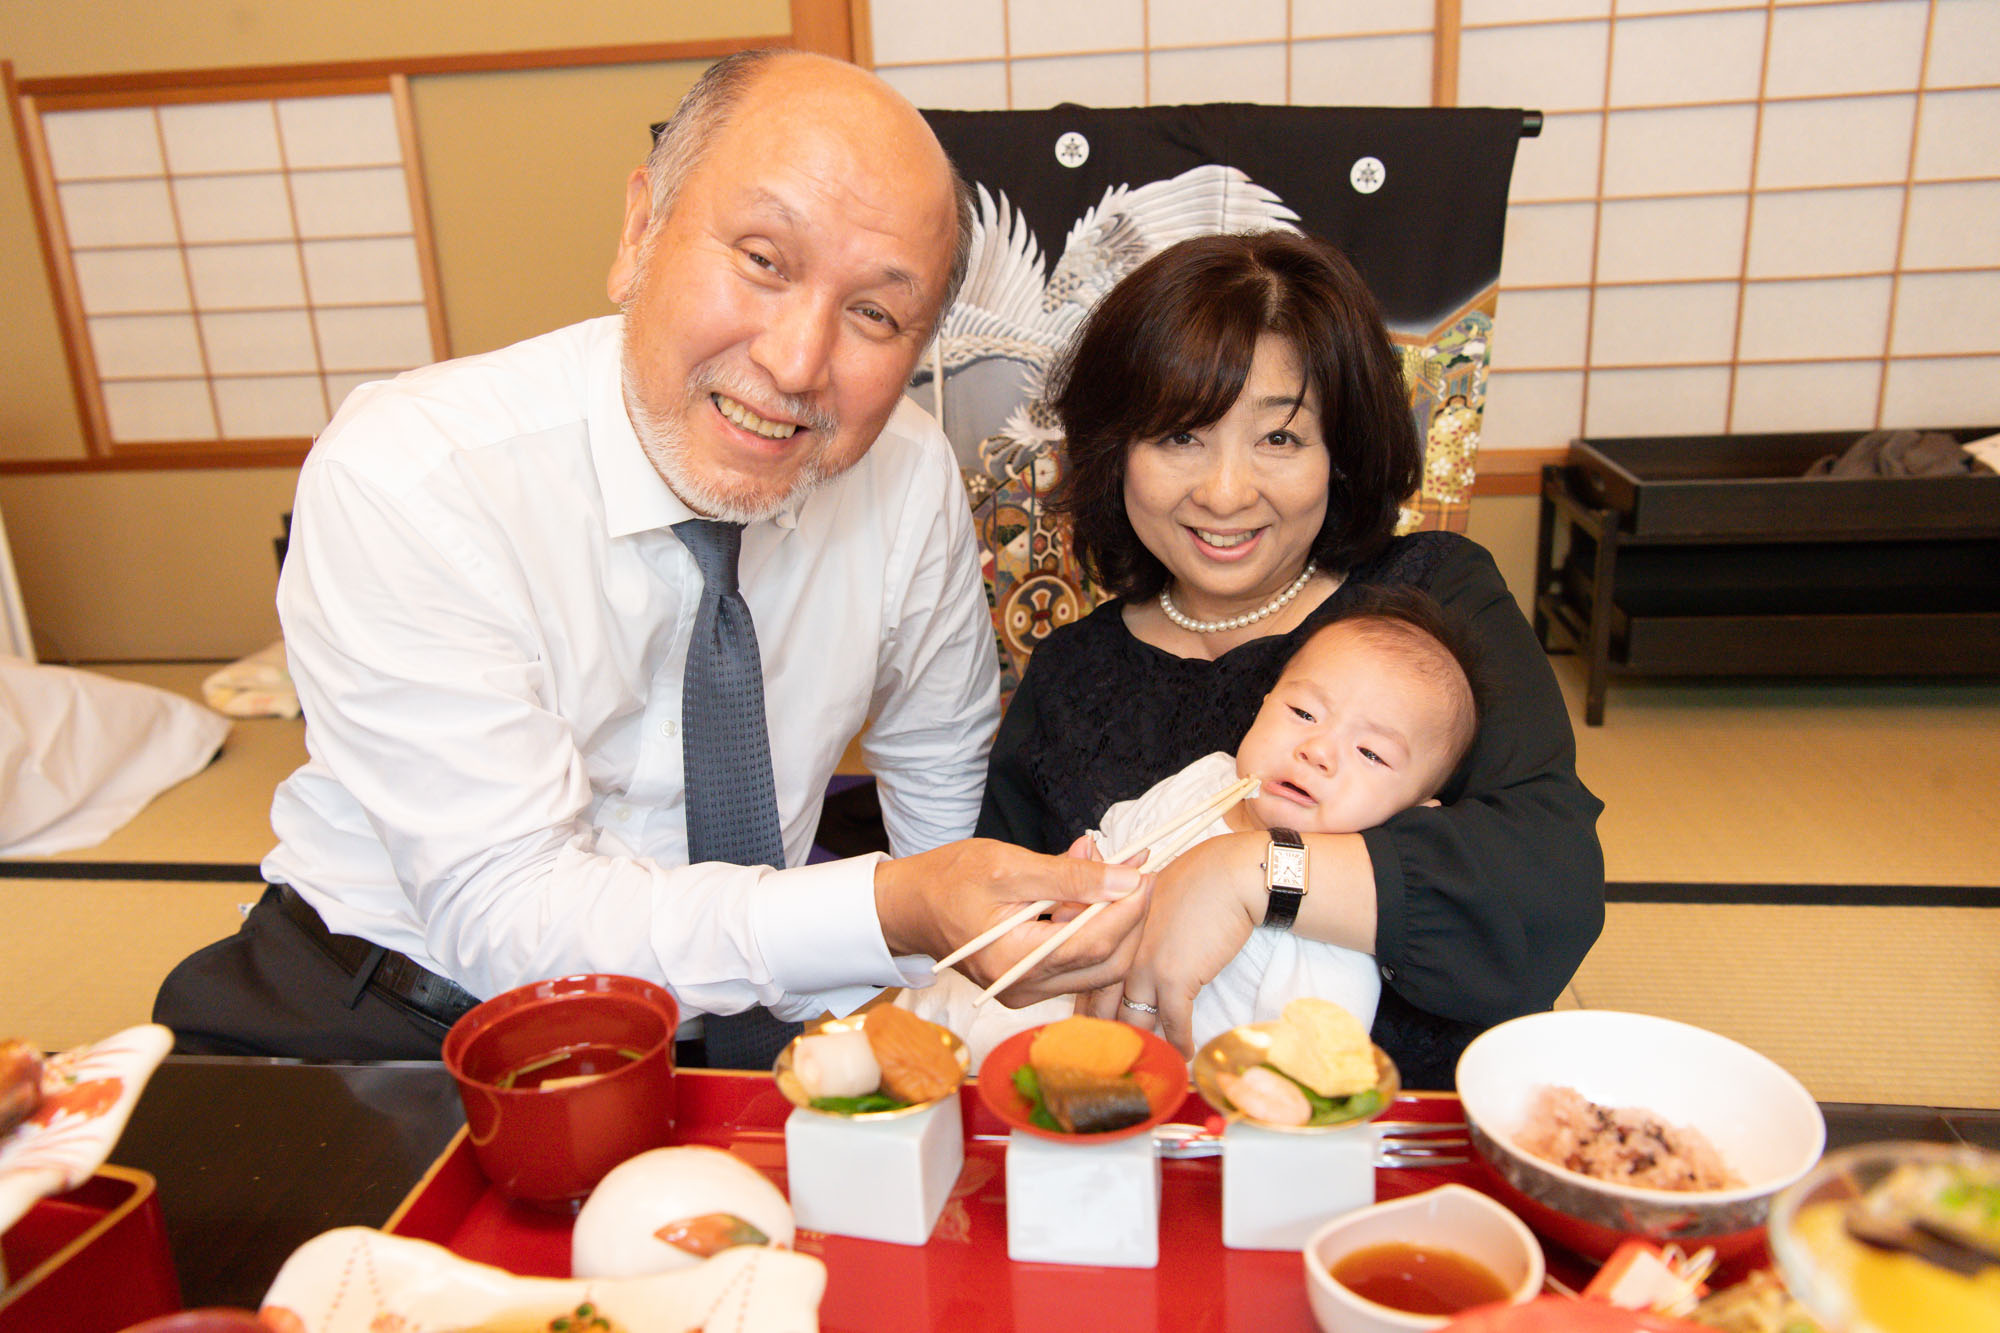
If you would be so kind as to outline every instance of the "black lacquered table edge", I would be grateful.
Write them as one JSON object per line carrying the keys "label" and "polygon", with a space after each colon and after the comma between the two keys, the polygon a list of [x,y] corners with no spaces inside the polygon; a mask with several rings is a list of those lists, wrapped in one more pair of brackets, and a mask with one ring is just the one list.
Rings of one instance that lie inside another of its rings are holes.
{"label": "black lacquered table edge", "polygon": [[220,1057],[169,1057],[150,1079],[110,1160],[154,1175],[186,1307],[221,1305],[255,1309],[283,1261],[303,1242],[337,1226],[382,1224],[465,1121],[450,1074],[437,1062],[331,1065]]}
{"label": "black lacquered table edge", "polygon": [[[453,1080],[434,1062],[336,1065],[240,1058],[175,1056],[155,1071],[111,1157],[113,1163],[147,1172],[155,1177],[185,1305],[255,1308],[284,1260],[304,1241],[336,1226],[382,1226],[464,1122]],[[2000,1111],[1826,1102],[1828,1149],[1881,1139],[1962,1141],[2000,1151]]]}

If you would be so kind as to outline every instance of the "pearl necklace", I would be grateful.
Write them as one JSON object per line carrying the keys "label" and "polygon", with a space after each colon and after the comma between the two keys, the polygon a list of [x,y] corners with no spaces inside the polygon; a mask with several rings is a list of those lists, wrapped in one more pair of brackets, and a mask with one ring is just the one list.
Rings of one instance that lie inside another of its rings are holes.
{"label": "pearl necklace", "polygon": [[1209,621],[1197,620],[1187,615],[1175,605],[1167,588],[1162,589],[1158,597],[1159,606],[1170,621],[1185,630],[1200,634],[1217,633],[1247,626],[1277,613],[1293,601],[1316,571],[1316,562],[1309,560],[1301,573],[1290,585],[1262,607],[1235,616]]}

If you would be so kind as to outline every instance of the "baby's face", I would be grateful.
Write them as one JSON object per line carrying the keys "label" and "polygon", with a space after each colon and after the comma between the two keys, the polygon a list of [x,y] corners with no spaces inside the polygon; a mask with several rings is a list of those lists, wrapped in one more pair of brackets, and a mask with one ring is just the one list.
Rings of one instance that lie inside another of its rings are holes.
{"label": "baby's face", "polygon": [[1336,626],[1314,637],[1289,665],[1265,701],[1237,752],[1237,773],[1262,779],[1261,792],[1244,808],[1263,827],[1289,827],[1303,832],[1350,833],[1376,826],[1432,796],[1448,775],[1448,704],[1433,685],[1388,655],[1372,640],[1348,628]]}

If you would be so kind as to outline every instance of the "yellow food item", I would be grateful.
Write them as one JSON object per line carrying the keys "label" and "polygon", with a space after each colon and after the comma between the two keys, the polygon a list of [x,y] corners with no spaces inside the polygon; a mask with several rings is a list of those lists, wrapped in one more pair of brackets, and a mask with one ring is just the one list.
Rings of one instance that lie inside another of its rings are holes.
{"label": "yellow food item", "polygon": [[1127,1072],[1137,1060],[1143,1048],[1143,1035],[1136,1029],[1120,1022],[1077,1015],[1045,1026],[1033,1037],[1027,1062],[1039,1073],[1049,1069],[1071,1070],[1104,1078],[1115,1078]]}
{"label": "yellow food item", "polygon": [[894,1005],[883,1004],[869,1011],[863,1030],[881,1071],[881,1091],[892,1098],[912,1104],[932,1102],[952,1092],[962,1082],[962,1072],[944,1029]]}
{"label": "yellow food item", "polygon": [[1351,1013],[1331,1001],[1303,996],[1288,1003],[1273,1034],[1267,1063],[1327,1099],[1345,1097],[1375,1086],[1379,1078],[1372,1046],[1367,1033]]}
{"label": "yellow food item", "polygon": [[1940,1333],[1944,1330],[2000,1329],[2000,1265],[1991,1265],[1970,1276],[1930,1263],[1914,1254],[1862,1244],[1846,1232],[1844,1202],[1824,1202],[1801,1209],[1793,1223],[1795,1236],[1815,1257],[1833,1288],[1846,1290],[1856,1312],[1884,1333]]}

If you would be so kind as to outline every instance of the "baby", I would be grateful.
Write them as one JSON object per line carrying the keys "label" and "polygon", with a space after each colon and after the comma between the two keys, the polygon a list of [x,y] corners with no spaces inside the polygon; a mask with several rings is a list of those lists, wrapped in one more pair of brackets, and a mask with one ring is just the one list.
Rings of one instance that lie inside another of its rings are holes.
{"label": "baby", "polygon": [[[1413,587],[1372,585],[1354,590],[1347,611],[1310,635],[1289,660],[1234,755],[1215,753],[1198,760],[1136,798],[1110,806],[1093,835],[1099,855],[1111,855],[1246,776],[1260,778],[1259,795],[1230,807],[1197,837],[1284,827],[1302,833],[1353,833],[1379,825],[1403,810],[1431,804],[1468,750],[1477,731],[1480,707],[1477,669],[1467,639],[1429,595]],[[1194,1021],[1196,1048],[1229,1028],[1278,1018],[1287,1000],[1308,995],[1335,1001],[1371,1027],[1381,988],[1372,955],[1300,938],[1285,930],[1260,928],[1195,1000]],[[956,972],[945,972],[929,988],[905,992],[898,1002],[958,1033],[969,1044],[975,1065],[1006,1036],[1072,1013],[1076,1001],[1064,996],[1014,1010],[997,1003],[974,1006],[979,989]],[[1144,869],[1163,868],[1150,853]]]}

